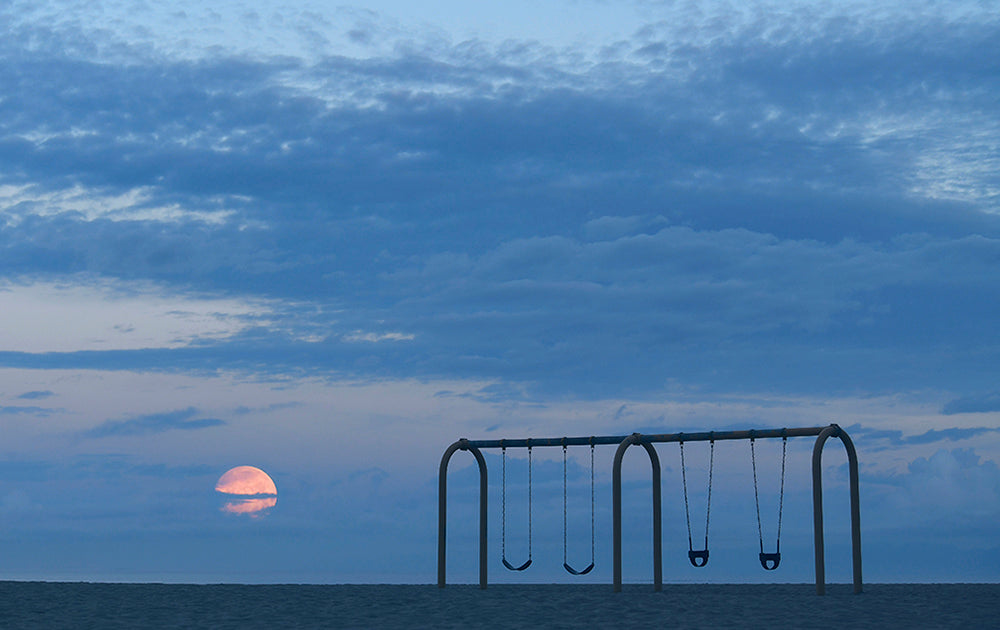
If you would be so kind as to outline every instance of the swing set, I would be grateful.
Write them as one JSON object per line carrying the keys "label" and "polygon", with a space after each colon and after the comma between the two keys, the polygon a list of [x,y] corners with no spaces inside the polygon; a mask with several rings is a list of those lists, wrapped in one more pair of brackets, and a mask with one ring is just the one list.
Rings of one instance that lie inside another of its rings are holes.
{"label": "swing set", "polygon": [[[501,562],[506,569],[519,572],[528,569],[532,563],[532,449],[536,447],[563,447],[563,568],[572,575],[586,575],[595,568],[595,513],[594,450],[597,445],[618,445],[613,464],[613,585],[616,592],[622,590],[621,465],[625,451],[632,445],[642,446],[649,456],[652,468],[653,540],[654,589],[662,590],[660,463],[654,443],[675,442],[679,443],[684,501],[689,545],[688,559],[695,568],[706,567],[709,557],[709,535],[715,444],[719,440],[749,440],[760,551],[758,558],[762,568],[769,571],[777,569],[780,563],[780,545],[787,443],[789,437],[816,436],[812,461],[815,563],[817,595],[825,595],[825,573],[823,533],[821,462],[823,446],[829,437],[838,437],[844,445],[848,456],[854,593],[862,593],[858,469],[856,450],[848,434],[836,424],[825,427],[787,429],[664,434],[633,434],[626,436],[604,436],[518,439],[512,440],[470,440],[463,438],[450,445],[442,457],[439,474],[438,587],[446,586],[447,470],[452,455],[459,450],[469,451],[477,461],[480,473],[479,556],[480,589],[487,587],[487,468],[481,449],[501,448]],[[575,569],[568,561],[568,485],[567,474],[568,446],[588,446],[590,450],[591,545],[590,564],[582,569]],[[526,448],[528,457],[528,509],[527,560],[519,565],[512,564],[507,557],[507,448]],[[760,512],[755,442],[765,438],[782,438],[781,479],[775,552],[765,552]],[[710,444],[704,549],[694,549],[690,513],[684,444],[707,440]]]}
{"label": "swing set", "polygon": [[[590,444],[590,460],[591,532],[591,560],[589,565],[582,569],[576,569],[568,563],[568,528],[567,491],[568,487],[567,474],[567,446],[564,442],[563,447],[563,568],[572,575],[585,575],[591,572],[595,565],[595,496],[594,473],[594,443]],[[501,562],[508,570],[520,572],[526,570],[532,563],[532,447],[528,445],[528,559],[522,564],[516,567],[510,563],[506,555],[506,494],[506,446],[501,446]]]}

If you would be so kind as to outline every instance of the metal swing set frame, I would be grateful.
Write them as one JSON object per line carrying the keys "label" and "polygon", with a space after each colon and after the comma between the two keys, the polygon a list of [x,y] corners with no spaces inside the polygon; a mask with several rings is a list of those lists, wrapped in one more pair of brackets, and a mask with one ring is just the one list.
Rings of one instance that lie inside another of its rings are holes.
{"label": "metal swing set frame", "polygon": [[815,569],[817,595],[825,595],[825,573],[822,486],[822,454],[825,443],[831,437],[838,437],[844,445],[848,458],[852,551],[853,584],[854,594],[862,593],[862,578],[858,460],[854,445],[847,432],[835,424],[823,427],[663,434],[633,434],[625,436],[603,436],[482,440],[459,439],[444,450],[439,469],[438,567],[438,587],[446,587],[447,479],[448,464],[458,450],[470,452],[477,461],[480,481],[479,509],[479,585],[481,589],[487,588],[487,514],[488,500],[487,465],[480,449],[606,445],[617,445],[612,472],[613,550],[613,585],[615,593],[622,590],[622,489],[621,466],[625,452],[632,446],[641,446],[649,456],[652,470],[653,581],[655,591],[662,591],[661,469],[657,451],[653,445],[657,443],[763,439],[770,438],[815,437],[812,459]]}

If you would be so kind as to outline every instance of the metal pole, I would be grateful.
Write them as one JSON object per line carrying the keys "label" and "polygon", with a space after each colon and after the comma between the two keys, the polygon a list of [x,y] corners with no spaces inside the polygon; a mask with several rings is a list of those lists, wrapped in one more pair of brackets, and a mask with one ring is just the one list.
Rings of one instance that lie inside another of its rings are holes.
{"label": "metal pole", "polygon": [[479,467],[480,477],[479,523],[480,527],[479,554],[479,571],[480,589],[487,589],[487,538],[488,494],[487,469],[485,460],[480,450],[471,446],[467,448],[476,459]]}
{"label": "metal pole", "polygon": [[[708,441],[739,440],[752,438],[761,439],[765,438],[802,437],[818,436],[827,427],[797,428],[727,431],[662,434],[641,434],[642,442],[651,443]],[[479,448],[514,448],[531,446],[536,447],[588,446],[592,443],[596,445],[619,445],[630,436],[589,436],[585,437],[564,437],[484,440],[469,440],[469,446]]]}
{"label": "metal pole", "polygon": [[446,584],[446,542],[447,520],[447,468],[451,457],[461,446],[462,441],[459,440],[449,446],[444,453],[439,468],[439,490],[438,494],[439,502],[438,525],[438,588],[444,588]]}
{"label": "metal pole", "polygon": [[649,455],[652,467],[652,494],[653,516],[653,551],[654,573],[654,592],[662,591],[662,557],[661,500],[661,469],[658,455],[652,444],[644,442],[642,444]]}
{"label": "metal pole", "polygon": [[621,471],[621,465],[624,453],[632,443],[632,436],[628,436],[621,441],[615,454],[613,462],[613,507],[613,592],[620,592],[622,588],[622,537],[621,532],[622,528]]}
{"label": "metal pole", "polygon": [[831,436],[839,437],[844,445],[847,452],[849,469],[849,488],[851,508],[852,561],[854,594],[859,594],[863,591],[861,549],[859,474],[856,450],[848,434],[834,423],[822,431],[819,435],[814,446],[812,465],[813,482],[814,538],[816,585],[817,595],[825,595],[825,564],[822,493],[822,467],[821,460],[824,443]]}
{"label": "metal pole", "polygon": [[615,453],[613,465],[613,591],[619,593],[622,589],[622,551],[621,494],[621,464],[625,452],[632,444],[642,444],[650,458],[652,473],[653,538],[654,574],[654,591],[662,591],[662,544],[660,464],[655,448],[644,440],[637,432],[623,439]]}
{"label": "metal pole", "polygon": [[840,429],[839,436],[844,445],[848,455],[851,510],[852,550],[853,588],[855,594],[861,594],[863,589],[862,578],[861,541],[860,516],[859,471],[857,455],[853,442],[845,431]]}
{"label": "metal pole", "polygon": [[477,460],[480,476],[479,526],[480,530],[479,553],[479,580],[481,589],[487,589],[487,532],[488,490],[487,469],[484,457],[479,449],[470,445],[469,440],[462,438],[448,447],[442,457],[439,469],[439,503],[438,526],[438,587],[443,589],[446,585],[446,543],[447,521],[447,468],[452,455],[458,450],[469,450]]}
{"label": "metal pole", "polygon": [[825,567],[823,517],[822,484],[822,467],[821,460],[823,447],[826,440],[838,431],[833,425],[823,430],[816,439],[813,452],[812,464],[813,497],[814,519],[814,544],[816,589],[817,595],[825,595]]}

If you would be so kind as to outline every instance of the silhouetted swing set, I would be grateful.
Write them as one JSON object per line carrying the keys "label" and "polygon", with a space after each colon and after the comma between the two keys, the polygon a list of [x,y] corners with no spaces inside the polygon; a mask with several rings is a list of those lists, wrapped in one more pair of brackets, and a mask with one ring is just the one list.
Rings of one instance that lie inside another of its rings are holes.
{"label": "silhouetted swing set", "polygon": [[[482,440],[460,439],[448,447],[442,457],[439,474],[438,586],[443,588],[446,584],[447,470],[452,455],[458,450],[469,451],[477,460],[480,476],[479,552],[480,588],[487,587],[487,467],[480,449],[497,448],[501,449],[501,562],[506,569],[519,572],[532,566],[532,514],[533,508],[532,449],[536,447],[563,447],[563,567],[570,575],[586,575],[595,568],[595,525],[594,449],[598,445],[617,445],[612,472],[613,546],[613,587],[620,592],[622,584],[621,484],[621,465],[625,451],[632,445],[642,446],[649,456],[652,468],[653,540],[654,589],[662,590],[660,461],[654,443],[675,442],[679,443],[683,492],[688,538],[688,560],[696,568],[706,567],[709,559],[709,533],[714,465],[715,441],[749,439],[759,543],[759,561],[763,569],[770,571],[777,569],[781,560],[780,545],[788,437],[816,436],[812,460],[815,563],[817,595],[825,594],[825,574],[823,532],[821,462],[823,446],[829,437],[838,437],[844,445],[848,458],[854,593],[862,593],[858,469],[856,450],[848,434],[836,424],[824,427],[666,434],[633,434],[626,436],[605,436]],[[590,564],[582,569],[575,569],[568,560],[568,446],[590,445],[590,477],[591,545]],[[507,448],[526,448],[528,465],[527,560],[516,566],[507,557]],[[755,441],[767,438],[782,438],[782,450],[777,532],[774,552],[765,552],[763,530],[761,521]],[[695,549],[693,543],[684,444],[699,441],[710,442],[704,545],[703,549]]]}

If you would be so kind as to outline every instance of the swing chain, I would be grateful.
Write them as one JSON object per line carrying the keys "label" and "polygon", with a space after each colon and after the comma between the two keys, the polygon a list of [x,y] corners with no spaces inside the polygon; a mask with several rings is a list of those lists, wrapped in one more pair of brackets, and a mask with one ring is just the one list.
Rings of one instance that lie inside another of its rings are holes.
{"label": "swing chain", "polygon": [[760,546],[760,553],[764,553],[763,548],[762,527],[761,523],[759,505],[758,486],[756,470],[755,452],[754,448],[755,438],[752,434],[750,440],[753,474],[756,516],[758,525],[759,540]]}
{"label": "swing chain", "polygon": [[787,448],[787,435],[784,435],[784,429],[783,431],[782,457],[781,480],[779,499],[779,513],[776,542],[776,551],[780,551],[780,541],[782,520],[785,473],[785,468]]}
{"label": "swing chain", "polygon": [[684,453],[684,447],[683,434],[680,434],[679,444],[680,450],[680,455],[682,467],[682,479],[685,510],[687,528],[689,544],[689,550],[693,550],[692,534],[691,527],[689,509],[689,504],[686,481],[686,467]]}
{"label": "swing chain", "polygon": [[529,438],[528,443],[528,560],[518,568],[512,565],[506,560],[506,446],[501,439],[501,475],[502,479],[501,498],[501,558],[505,567],[513,571],[521,571],[529,567],[532,561],[532,447]]}
{"label": "swing chain", "polygon": [[591,563],[593,563],[596,556],[595,535],[595,499],[594,466],[594,450],[593,435],[590,440],[590,450],[591,468],[590,472],[591,480],[591,552]]}
{"label": "swing chain", "polygon": [[[783,509],[783,501],[787,448],[787,435],[782,434],[782,458],[781,477],[779,497],[779,514],[776,541],[776,551],[780,551],[780,539]],[[760,553],[764,555],[762,528],[760,515],[758,487],[754,446],[755,441],[755,437],[751,435],[750,441],[751,449],[754,485],[756,514],[757,518],[760,548]]]}
{"label": "swing chain", "polygon": [[[682,467],[682,480],[689,545],[689,551],[693,550],[693,541],[689,510],[689,502],[686,481],[686,465],[684,453],[684,448],[683,433],[679,442]],[[705,539],[705,549],[708,550],[708,537],[710,522],[711,495],[713,478],[714,462],[714,452],[715,444],[714,435],[710,439],[710,460],[708,486],[706,514]]]}
{"label": "swing chain", "polygon": [[530,562],[532,558],[532,474],[532,448],[529,438],[527,447],[528,451],[528,508],[528,562]]}
{"label": "swing chain", "polygon": [[713,436],[710,440],[710,460],[706,515],[705,538],[705,549],[708,550],[708,539],[710,519],[711,498],[714,466],[714,455],[715,441]]}
{"label": "swing chain", "polygon": [[505,559],[506,523],[506,447],[501,439],[501,468],[502,472],[501,509],[501,530],[502,528],[501,543],[502,551],[501,556]]}
{"label": "swing chain", "polygon": [[[584,574],[589,572],[592,567],[596,556],[595,515],[595,486],[594,457],[595,445],[591,436],[590,441],[590,452],[591,518],[591,567],[575,574]],[[567,468],[567,446],[563,437],[562,447],[563,451],[563,548],[564,565],[569,571],[568,558],[568,521],[567,498],[568,487]]]}
{"label": "swing chain", "polygon": [[562,441],[563,463],[563,554],[564,564],[568,562],[567,541],[567,446],[565,442],[565,437]]}

